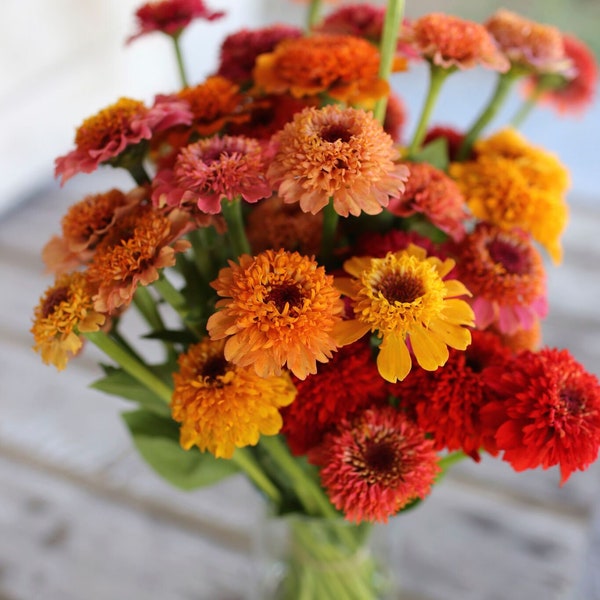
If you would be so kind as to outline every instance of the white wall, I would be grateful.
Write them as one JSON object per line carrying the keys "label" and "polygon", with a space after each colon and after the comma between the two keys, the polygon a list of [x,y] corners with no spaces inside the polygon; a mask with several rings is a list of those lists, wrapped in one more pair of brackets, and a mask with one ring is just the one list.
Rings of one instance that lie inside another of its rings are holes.
{"label": "white wall", "polygon": [[[125,47],[124,41],[135,29],[134,11],[144,0],[3,0],[0,32],[0,212],[51,178],[54,158],[71,150],[75,129],[82,120],[125,95],[151,102],[155,93],[173,91],[177,85],[176,68],[169,38],[158,34],[148,35]],[[206,0],[209,7],[228,11],[227,18],[211,23],[196,21],[181,39],[188,60],[190,81],[198,81],[214,69],[219,43],[225,34],[243,27],[257,26],[263,22],[262,0]]]}

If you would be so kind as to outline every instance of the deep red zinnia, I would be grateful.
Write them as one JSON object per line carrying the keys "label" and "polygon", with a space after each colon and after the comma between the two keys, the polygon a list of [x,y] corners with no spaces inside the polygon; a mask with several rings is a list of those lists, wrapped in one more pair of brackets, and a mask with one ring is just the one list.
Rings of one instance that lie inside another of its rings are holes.
{"label": "deep red zinnia", "polygon": [[561,474],[561,485],[565,483],[573,471],[586,469],[597,457],[600,444],[600,383],[596,376],[586,371],[567,350],[545,348],[538,353],[523,351],[506,367],[490,373],[490,384],[498,398],[482,409],[481,415],[488,428],[495,430],[495,435],[486,441],[486,448],[493,453],[503,451],[503,460],[509,463],[517,471],[540,467],[546,469],[558,464]]}
{"label": "deep red zinnia", "polygon": [[424,432],[393,407],[385,406],[366,410],[353,420],[342,420],[337,432],[327,435],[319,450],[308,457],[321,467],[321,481],[335,507],[343,512],[346,519],[353,522],[374,521],[384,522],[412,501],[424,498],[429,492],[439,470],[436,454],[431,440],[426,439]]}

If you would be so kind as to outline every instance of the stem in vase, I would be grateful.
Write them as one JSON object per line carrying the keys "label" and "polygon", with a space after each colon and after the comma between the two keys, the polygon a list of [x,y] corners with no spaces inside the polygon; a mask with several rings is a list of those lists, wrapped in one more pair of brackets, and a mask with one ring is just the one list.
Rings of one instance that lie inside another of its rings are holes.
{"label": "stem in vase", "polygon": [[240,198],[235,198],[231,200],[223,199],[221,205],[223,215],[227,224],[227,233],[233,253],[237,257],[243,254],[251,254],[250,246],[246,234],[243,219],[241,202]]}
{"label": "stem in vase", "polygon": [[188,82],[182,53],[180,43],[180,38],[181,32],[171,36],[173,42],[179,74],[181,83],[184,88],[188,87]]}

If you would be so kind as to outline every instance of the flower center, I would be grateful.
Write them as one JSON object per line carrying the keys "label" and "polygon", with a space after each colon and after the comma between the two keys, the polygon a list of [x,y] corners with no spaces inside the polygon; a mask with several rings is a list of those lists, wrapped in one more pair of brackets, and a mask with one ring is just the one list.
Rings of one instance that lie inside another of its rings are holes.
{"label": "flower center", "polygon": [[264,299],[266,303],[272,302],[280,313],[284,311],[286,304],[289,305],[289,309],[302,306],[303,295],[298,285],[291,283],[285,283],[272,287]]}
{"label": "flower center", "polygon": [[320,133],[321,139],[327,142],[333,143],[339,140],[344,143],[348,143],[352,139],[352,135],[347,128],[339,124],[334,124],[323,127]]}
{"label": "flower center", "polygon": [[559,395],[561,401],[569,415],[578,415],[583,411],[584,403],[581,395],[578,390],[571,388],[564,388],[560,390]]}
{"label": "flower center", "polygon": [[418,298],[424,295],[425,291],[422,280],[414,275],[406,273],[387,273],[381,279],[374,288],[376,292],[378,292],[389,302],[412,303]]}
{"label": "flower center", "polygon": [[212,356],[210,356],[202,366],[200,374],[202,378],[206,383],[213,384],[218,384],[219,382],[218,378],[226,374],[229,364],[222,353]]}
{"label": "flower center", "polygon": [[493,261],[502,265],[508,273],[518,275],[523,275],[529,272],[530,268],[529,262],[526,255],[516,246],[500,239],[494,239],[487,245],[488,253]]}
{"label": "flower center", "polygon": [[51,291],[46,298],[42,304],[41,311],[43,318],[46,318],[54,312],[59,305],[63,302],[68,300],[69,296],[69,291],[68,287],[60,287]]}

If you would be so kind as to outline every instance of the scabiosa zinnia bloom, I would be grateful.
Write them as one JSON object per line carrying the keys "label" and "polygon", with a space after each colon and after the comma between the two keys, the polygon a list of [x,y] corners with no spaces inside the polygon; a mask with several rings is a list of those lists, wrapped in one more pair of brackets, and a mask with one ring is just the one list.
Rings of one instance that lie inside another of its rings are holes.
{"label": "scabiosa zinnia bloom", "polygon": [[546,285],[546,275],[542,257],[532,244],[530,236],[521,230],[503,230],[485,223],[479,223],[473,232],[453,247],[456,260],[456,275],[469,289],[473,295],[471,302],[477,327],[484,329],[494,324],[502,334],[512,334],[519,330],[527,330],[533,327],[537,319],[545,317],[547,312]]}
{"label": "scabiosa zinnia bloom", "polygon": [[138,31],[129,38],[128,43],[144,35],[155,32],[160,32],[172,36],[176,36],[194,20],[199,19],[210,21],[223,17],[225,13],[221,11],[213,11],[207,8],[203,0],[154,0],[144,4],[137,9],[135,14],[137,19]]}
{"label": "scabiosa zinnia bloom", "polygon": [[279,94],[288,92],[297,97],[325,94],[338,101],[348,103],[371,102],[387,94],[389,89],[388,83],[379,78],[379,67],[380,57],[377,48],[364,39],[351,36],[315,34],[309,37],[282,40],[272,52],[257,56],[253,77],[256,87],[263,92]]}
{"label": "scabiosa zinnia bloom", "polygon": [[277,24],[253,30],[243,29],[227,36],[221,45],[219,66],[217,74],[241,84],[251,80],[256,59],[259,55],[273,51],[276,45],[284,39],[298,38],[303,35],[301,28]]}
{"label": "scabiosa zinnia bloom", "polygon": [[139,204],[144,194],[140,187],[126,194],[116,188],[104,193],[88,195],[84,199],[70,207],[61,222],[62,236],[53,236],[43,249],[42,257],[49,272],[60,273],[67,272],[87,263],[93,256],[95,248],[118,218]]}
{"label": "scabiosa zinnia bloom", "polygon": [[437,457],[431,440],[426,439],[425,433],[392,406],[367,409],[352,420],[343,419],[336,432],[327,435],[323,443],[310,456],[311,461],[321,467],[320,473],[321,481],[335,507],[342,512],[347,520],[358,523],[365,521],[385,522],[409,503],[427,496],[439,471]]}
{"label": "scabiosa zinnia bloom", "polygon": [[376,366],[372,359],[371,347],[367,340],[361,340],[353,344],[340,348],[329,362],[318,366],[317,373],[303,380],[294,380],[298,393],[294,403],[282,410],[284,425],[282,431],[292,452],[297,455],[306,453],[321,442],[325,434],[335,429],[344,418],[350,418],[371,405],[387,403],[388,395],[385,382],[378,374]]}
{"label": "scabiosa zinnia bloom", "polygon": [[561,473],[561,485],[566,482],[573,471],[586,469],[597,457],[600,444],[600,383],[595,375],[587,372],[567,350],[545,348],[537,353],[526,351],[521,353],[506,367],[498,370],[490,381],[497,399],[482,409],[482,417],[496,433],[488,442],[487,449],[494,453],[501,451],[504,459],[517,471],[541,467],[545,469],[558,465]]}
{"label": "scabiosa zinnia bloom", "polygon": [[559,263],[563,257],[560,237],[566,224],[568,212],[565,196],[569,183],[569,173],[554,155],[530,144],[515,130],[505,129],[487,139],[478,141],[474,146],[475,154],[472,160],[450,164],[449,173],[457,182],[467,201],[468,206],[475,217],[506,229],[520,228],[531,234],[548,252],[555,263]]}
{"label": "scabiosa zinnia bloom", "polygon": [[34,350],[40,353],[44,363],[54,365],[59,371],[65,368],[69,359],[78,353],[82,347],[81,333],[97,331],[105,323],[105,316],[94,309],[93,294],[94,289],[90,284],[88,277],[81,271],[59,275],[52,286],[48,288],[35,309],[33,324],[31,330],[35,340]]}
{"label": "scabiosa zinnia bloom", "polygon": [[181,423],[180,444],[186,451],[195,445],[202,451],[209,451],[218,458],[231,458],[236,448],[257,444],[261,435],[275,435],[281,430],[282,422],[279,409],[293,402],[296,392],[288,374],[266,378],[259,377],[252,369],[236,366],[226,361],[223,352],[224,342],[205,339],[191,346],[178,357],[179,371],[173,374],[174,390],[171,402],[171,409],[174,420]]}
{"label": "scabiosa zinnia bloom", "polygon": [[457,241],[465,235],[464,224],[468,216],[465,199],[462,193],[454,181],[442,171],[427,163],[405,163],[409,170],[409,177],[405,185],[405,190],[399,197],[391,199],[387,209],[395,215],[405,217],[417,214],[422,214],[436,227]]}
{"label": "scabiosa zinnia bloom", "polygon": [[181,211],[175,210],[166,215],[155,210],[150,205],[145,205],[134,211],[128,212],[112,227],[109,233],[98,246],[93,259],[88,268],[88,273],[91,281],[99,288],[94,298],[96,311],[112,313],[117,309],[130,303],[138,285],[146,286],[158,280],[160,269],[175,265],[175,255],[188,249],[191,245],[186,239],[179,239],[190,230],[191,224],[186,214]]}
{"label": "scabiosa zinnia bloom", "polygon": [[61,178],[62,184],[78,173],[91,173],[102,163],[113,162],[129,147],[149,139],[156,133],[178,125],[188,125],[191,121],[192,115],[184,103],[172,98],[158,97],[153,106],[149,108],[141,101],[123,97],[113,104],[103,109],[96,114],[84,120],[77,130],[75,137],[75,149],[63,156],[57,158],[55,162],[55,175]]}
{"label": "scabiosa zinnia bloom", "polygon": [[598,67],[595,55],[587,45],[574,36],[563,34],[563,39],[565,54],[571,62],[572,72],[567,76],[558,75],[546,76],[533,75],[524,80],[525,95],[529,96],[537,92],[537,86],[541,83],[543,87],[539,96],[536,100],[556,109],[559,114],[580,113],[592,103],[595,96],[598,79]]}
{"label": "scabiosa zinnia bloom", "polygon": [[213,136],[189,145],[180,150],[173,168],[160,171],[153,181],[153,202],[158,206],[176,206],[195,205],[205,213],[216,214],[221,212],[221,200],[225,198],[231,200],[241,196],[246,202],[255,202],[272,194],[272,188],[266,178],[266,161],[262,145],[256,140],[239,136]]}
{"label": "scabiosa zinnia bloom", "polygon": [[258,375],[265,377],[280,374],[284,365],[301,380],[316,372],[316,362],[327,362],[339,345],[334,329],[341,319],[343,304],[339,293],[333,285],[333,280],[315,260],[297,253],[270,249],[255,256],[241,255],[238,264],[231,262],[229,267],[221,269],[218,277],[211,285],[222,299],[216,303],[218,311],[209,318],[207,328],[211,339],[225,339],[225,359],[241,366],[253,367]]}
{"label": "scabiosa zinnia bloom", "polygon": [[302,211],[316,213],[326,206],[332,197],[334,211],[342,216],[379,213],[388,203],[390,197],[402,193],[408,173],[407,168],[394,162],[398,154],[392,139],[370,113],[357,109],[329,105],[320,109],[308,108],[295,116],[274,139],[278,149],[266,175],[286,203],[299,202]]}
{"label": "scabiosa zinnia bloom", "polygon": [[417,19],[407,26],[402,37],[406,39],[419,54],[435,65],[447,69],[453,68],[468,69],[479,65],[502,72],[507,71],[510,65],[505,56],[500,52],[489,33],[481,24],[443,13],[430,13]]}
{"label": "scabiosa zinnia bloom", "polygon": [[427,257],[424,248],[411,245],[404,251],[387,254],[384,258],[354,257],[344,263],[344,268],[354,279],[336,278],[336,286],[353,301],[354,318],[341,323],[339,329],[342,343],[350,343],[368,332],[374,332],[382,339],[377,359],[377,366],[383,378],[391,382],[404,379],[410,371],[412,363],[409,345],[419,365],[430,371],[444,365],[448,357],[448,346],[463,350],[470,344],[471,336],[468,326],[473,326],[473,313],[468,303],[457,296],[470,295],[466,287],[457,280],[443,280],[455,265],[451,258],[443,261],[436,257]]}
{"label": "scabiosa zinnia bloom", "polygon": [[500,9],[486,21],[485,26],[496,41],[502,51],[513,64],[530,71],[541,72],[569,72],[570,62],[565,55],[561,32],[555,27],[533,21],[508,10]]}

